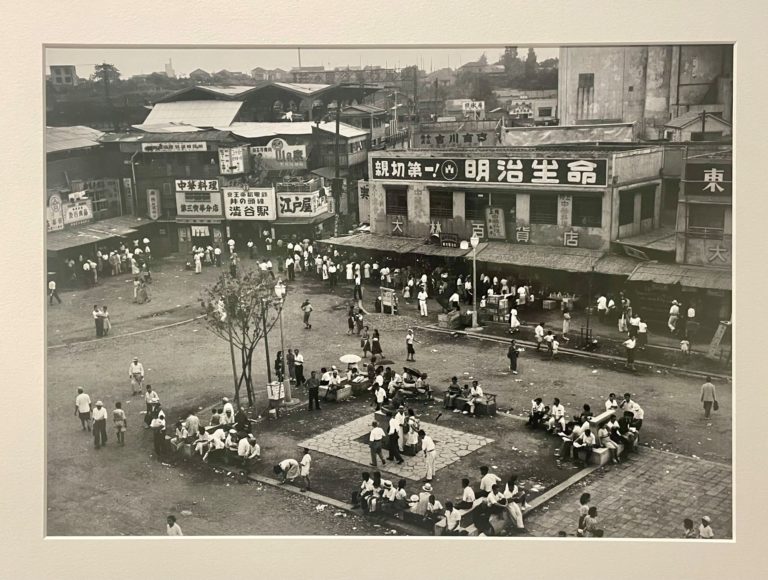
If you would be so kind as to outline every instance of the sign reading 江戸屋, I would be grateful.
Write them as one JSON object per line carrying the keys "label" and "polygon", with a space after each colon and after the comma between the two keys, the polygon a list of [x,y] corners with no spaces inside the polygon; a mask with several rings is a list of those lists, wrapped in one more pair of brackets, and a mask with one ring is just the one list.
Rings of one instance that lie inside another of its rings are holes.
{"label": "sign reading \u6c5f\u6238\u5c4b", "polygon": [[54,194],[49,197],[46,217],[47,227],[47,231],[49,232],[61,230],[64,228],[64,221],[62,213],[62,201],[59,194]]}
{"label": "sign reading \u6c5f\u6238\u5c4b", "polygon": [[63,222],[67,225],[73,225],[90,222],[93,218],[92,201],[90,200],[81,199],[77,201],[63,204]]}
{"label": "sign reading \u6c5f\u6238\u5c4b", "polygon": [[241,187],[223,187],[224,210],[225,216],[228,220],[263,220],[267,221],[276,219],[276,213],[275,192],[274,188],[249,188]]}
{"label": "sign reading \u6c5f\u6238\u5c4b", "polygon": [[277,213],[278,217],[313,217],[328,211],[328,197],[317,191],[309,193],[277,193],[277,200],[278,206]]}
{"label": "sign reading \u6c5f\u6238\u5c4b", "polygon": [[685,170],[685,195],[732,195],[732,165],[731,161],[718,161],[716,162],[706,162],[686,163]]}
{"label": "sign reading \u6c5f\u6238\u5c4b", "polygon": [[307,169],[307,162],[306,145],[302,144],[296,145],[290,145],[283,139],[279,138],[275,138],[268,142],[266,146],[254,146],[250,148],[250,154],[260,162],[261,168],[269,170],[294,169]]}
{"label": "sign reading \u6c5f\u6238\u5c4b", "polygon": [[208,151],[207,142],[165,142],[163,143],[141,143],[141,149],[143,153],[178,153],[201,152]]}
{"label": "sign reading \u6c5f\u6238\u5c4b", "polygon": [[176,192],[176,198],[177,212],[179,217],[199,217],[222,218],[222,212],[221,193],[217,191],[201,191],[197,190],[191,191],[184,190]]}
{"label": "sign reading \u6c5f\u6238\u5c4b", "polygon": [[210,192],[219,191],[219,183],[218,179],[175,179],[175,188],[177,192]]}
{"label": "sign reading \u6c5f\u6238\u5c4b", "polygon": [[373,158],[373,179],[395,181],[411,181],[467,183],[516,184],[553,187],[561,186],[602,187],[607,186],[607,159],[588,160],[584,159],[522,158],[476,158],[472,159],[419,157],[397,158]]}

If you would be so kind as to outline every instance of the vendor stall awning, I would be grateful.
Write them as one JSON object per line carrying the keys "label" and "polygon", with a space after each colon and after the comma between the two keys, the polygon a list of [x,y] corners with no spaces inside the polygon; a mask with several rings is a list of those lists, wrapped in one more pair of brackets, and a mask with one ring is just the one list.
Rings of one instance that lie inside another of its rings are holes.
{"label": "vendor stall awning", "polygon": [[384,236],[367,233],[361,233],[353,235],[324,239],[322,243],[338,246],[387,252],[393,252],[403,254],[411,252],[415,248],[423,243],[424,239],[394,236]]}
{"label": "vendor stall awning", "polygon": [[553,247],[508,243],[504,242],[488,242],[487,246],[477,252],[477,260],[497,264],[505,264],[571,272],[590,272],[592,267],[597,265],[598,260],[603,257],[603,252],[579,248]]}
{"label": "vendor stall awning", "polygon": [[296,225],[312,225],[321,223],[333,217],[335,215],[330,212],[326,212],[317,216],[309,217],[279,218],[274,224],[275,226]]}
{"label": "vendor stall awning", "polygon": [[681,264],[672,264],[653,262],[640,263],[628,279],[632,282],[650,282],[662,284],[679,284],[684,287],[732,291],[732,274],[730,268],[725,269]]}
{"label": "vendor stall awning", "polygon": [[132,217],[117,217],[71,227],[67,229],[48,233],[46,239],[46,247],[48,251],[60,251],[118,237],[130,236],[137,233],[137,228],[153,222]]}

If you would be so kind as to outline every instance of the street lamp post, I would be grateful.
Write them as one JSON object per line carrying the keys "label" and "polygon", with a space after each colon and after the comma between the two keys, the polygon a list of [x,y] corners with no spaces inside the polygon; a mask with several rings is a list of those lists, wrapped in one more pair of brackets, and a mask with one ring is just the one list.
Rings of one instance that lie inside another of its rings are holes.
{"label": "street lamp post", "polygon": [[275,286],[275,293],[280,301],[277,305],[280,329],[281,351],[281,360],[283,371],[285,390],[285,402],[290,403],[292,399],[291,396],[291,386],[290,375],[288,375],[286,382],[285,378],[288,371],[286,366],[284,342],[283,319],[283,307],[285,302],[286,286],[279,280]]}
{"label": "street lamp post", "polygon": [[476,250],[479,243],[479,238],[475,232],[470,239],[470,243],[473,251],[472,258],[473,256],[473,281],[472,285],[473,301],[472,324],[471,330],[479,330],[480,328],[478,324],[477,299],[477,283],[476,260],[477,253]]}

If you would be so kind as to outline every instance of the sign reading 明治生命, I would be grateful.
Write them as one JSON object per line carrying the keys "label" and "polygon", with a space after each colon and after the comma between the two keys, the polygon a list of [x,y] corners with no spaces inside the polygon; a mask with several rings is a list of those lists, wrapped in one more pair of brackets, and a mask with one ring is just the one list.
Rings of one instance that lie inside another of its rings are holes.
{"label": "sign reading \u660e\u6cbb\u751f\u547d", "polygon": [[247,188],[242,187],[223,187],[224,210],[227,220],[276,220],[276,212],[275,193],[274,188]]}
{"label": "sign reading \u660e\u6cbb\u751f\u547d", "polygon": [[373,180],[392,180],[438,182],[510,184],[522,184],[534,186],[568,186],[605,187],[607,183],[607,160],[603,159],[588,160],[584,159],[522,158],[475,158],[471,159],[419,157],[382,158],[373,158]]}

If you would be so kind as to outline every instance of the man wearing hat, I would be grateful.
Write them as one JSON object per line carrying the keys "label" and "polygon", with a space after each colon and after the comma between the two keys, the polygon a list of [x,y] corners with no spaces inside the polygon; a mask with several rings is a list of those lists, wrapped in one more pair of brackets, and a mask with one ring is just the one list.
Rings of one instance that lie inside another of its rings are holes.
{"label": "man wearing hat", "polygon": [[251,460],[255,460],[260,458],[260,447],[257,443],[253,434],[249,434],[247,437],[243,437],[237,444],[237,449],[238,457],[242,467],[245,469],[249,469]]}
{"label": "man wearing hat", "polygon": [[714,539],[714,533],[711,527],[711,520],[709,516],[703,516],[699,527],[698,536],[701,539]]}
{"label": "man wearing hat", "polygon": [[388,445],[389,452],[388,461],[396,460],[397,464],[402,464],[404,461],[400,453],[399,446],[399,432],[401,426],[396,414],[389,421],[389,429],[388,433],[389,439],[389,447]]}
{"label": "man wearing hat", "polygon": [[92,414],[93,425],[94,445],[96,449],[98,449],[107,443],[107,437],[106,426],[108,415],[106,408],[104,408],[102,401],[96,401],[96,406]]}
{"label": "man wearing hat", "polygon": [[139,361],[139,357],[133,357],[132,362],[129,366],[129,378],[131,382],[132,392],[132,396],[140,395],[145,374],[143,366]]}
{"label": "man wearing hat", "polygon": [[222,406],[222,411],[223,411],[222,415],[226,415],[229,410],[230,414],[234,419],[234,408],[227,397],[223,397],[222,400],[223,408]]}
{"label": "man wearing hat", "polygon": [[669,312],[668,327],[671,333],[675,333],[679,317],[680,309],[679,303],[677,300],[673,300]]}

